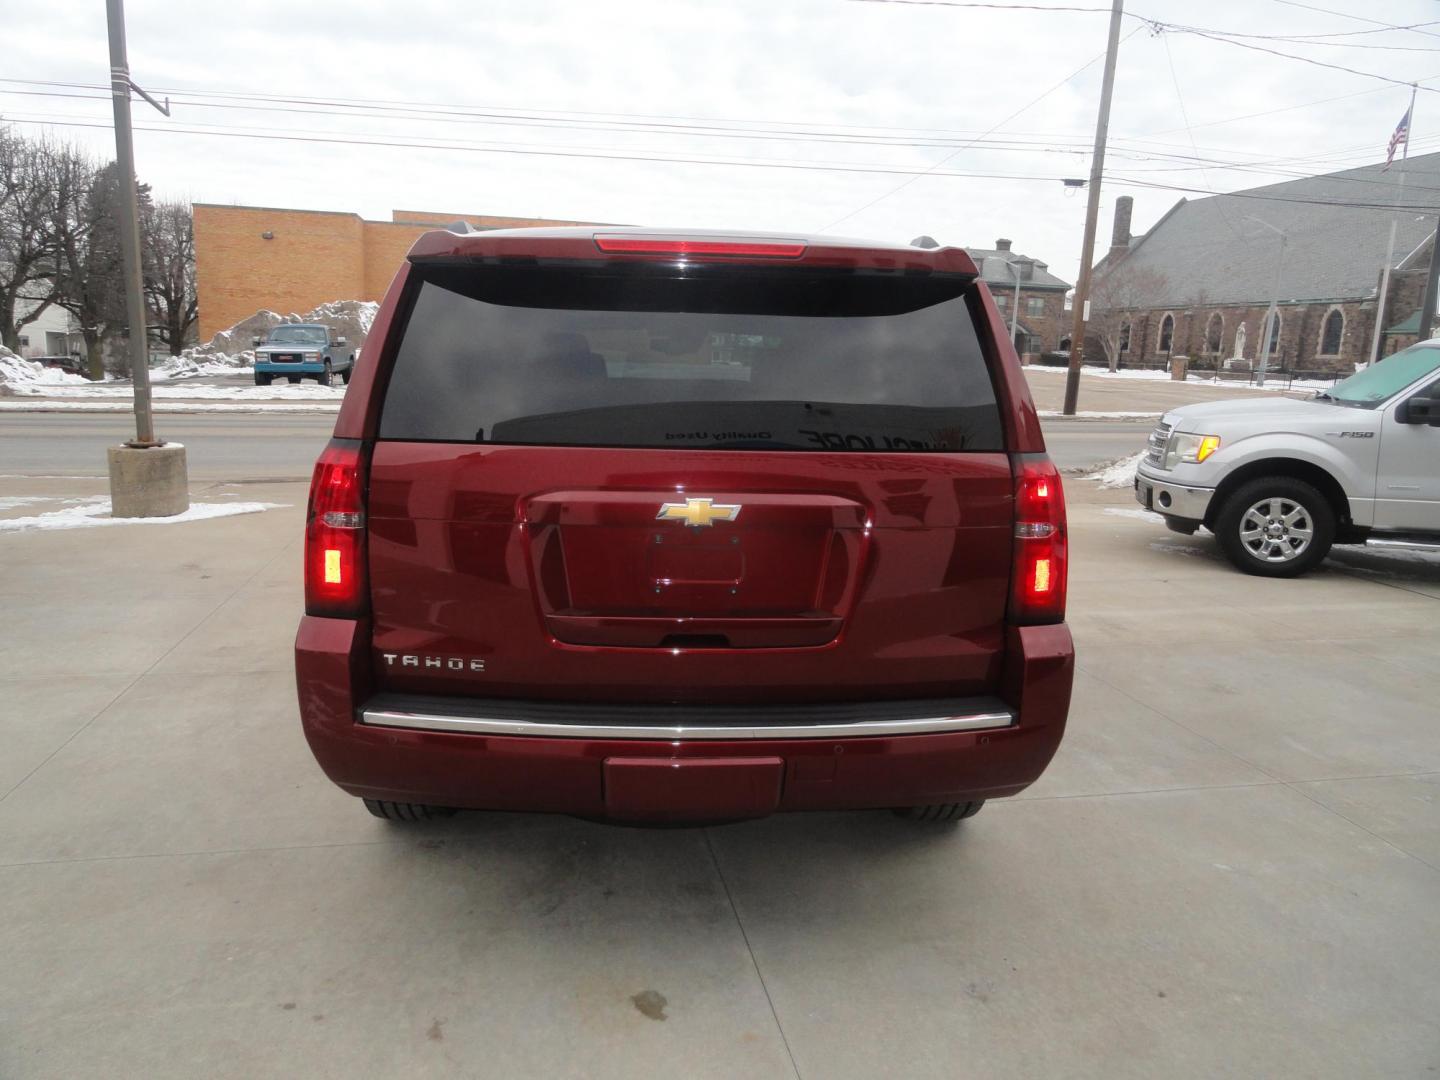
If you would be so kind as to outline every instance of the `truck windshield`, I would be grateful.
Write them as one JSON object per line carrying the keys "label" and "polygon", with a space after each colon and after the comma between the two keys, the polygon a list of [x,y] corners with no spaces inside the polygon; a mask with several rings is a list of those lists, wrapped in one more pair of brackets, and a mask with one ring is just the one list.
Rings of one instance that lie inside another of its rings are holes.
{"label": "truck windshield", "polygon": [[324,329],[315,327],[288,326],[278,327],[271,331],[268,341],[272,344],[289,344],[322,345],[326,343],[327,335]]}
{"label": "truck windshield", "polygon": [[1440,368],[1440,347],[1426,344],[1414,346],[1384,359],[1340,382],[1327,394],[1320,395],[1340,403],[1366,408],[1375,408],[1408,386]]}

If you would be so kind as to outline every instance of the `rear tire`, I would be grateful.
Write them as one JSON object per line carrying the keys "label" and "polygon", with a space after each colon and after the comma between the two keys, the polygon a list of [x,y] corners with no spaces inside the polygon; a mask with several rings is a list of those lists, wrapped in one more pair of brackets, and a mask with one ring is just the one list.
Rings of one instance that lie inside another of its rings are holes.
{"label": "rear tire", "polygon": [[333,374],[331,361],[325,360],[323,367],[323,372],[317,377],[317,381],[320,385],[328,387],[333,384]]}
{"label": "rear tire", "polygon": [[256,372],[254,377],[256,386],[270,386],[273,376],[267,373],[260,373]]}
{"label": "rear tire", "polygon": [[341,376],[343,384],[347,385],[350,383],[353,371],[353,360],[350,365],[342,372]]}
{"label": "rear tire", "polygon": [[1336,532],[1336,513],[1323,494],[1310,483],[1287,476],[1271,476],[1247,481],[1227,498],[1215,520],[1214,529],[1220,547],[1231,563],[1245,573],[1276,578],[1297,577],[1319,564],[1330,551]]}
{"label": "rear tire", "polygon": [[451,817],[457,812],[454,808],[429,805],[370,799],[366,797],[363,801],[366,809],[375,817],[394,822],[414,822]]}
{"label": "rear tire", "polygon": [[934,823],[957,822],[973,816],[984,806],[986,800],[975,800],[970,802],[895,808],[894,813],[898,816],[912,821]]}

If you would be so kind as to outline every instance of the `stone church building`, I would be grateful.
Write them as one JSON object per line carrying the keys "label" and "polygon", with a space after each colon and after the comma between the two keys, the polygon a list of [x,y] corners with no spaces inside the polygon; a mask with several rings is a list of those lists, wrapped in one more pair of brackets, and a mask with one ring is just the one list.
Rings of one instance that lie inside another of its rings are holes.
{"label": "stone church building", "polygon": [[1440,153],[1410,157],[1402,193],[1398,163],[1387,172],[1375,165],[1193,200],[1181,199],[1143,235],[1131,236],[1132,198],[1117,198],[1111,247],[1095,268],[1087,357],[1094,361],[1118,357],[1120,367],[1164,366],[1172,356],[1188,356],[1191,369],[1250,370],[1259,356],[1263,319],[1273,296],[1279,296],[1278,317],[1270,335],[1268,369],[1296,372],[1349,371],[1369,358],[1392,211],[1398,205],[1394,260],[1382,313],[1381,357],[1414,343],[1440,200]]}

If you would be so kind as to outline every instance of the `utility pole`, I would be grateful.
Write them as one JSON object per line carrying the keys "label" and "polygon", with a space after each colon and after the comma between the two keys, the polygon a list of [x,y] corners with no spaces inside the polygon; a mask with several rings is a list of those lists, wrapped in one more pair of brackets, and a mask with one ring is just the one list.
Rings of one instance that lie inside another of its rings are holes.
{"label": "utility pole", "polygon": [[147,313],[144,295],[141,238],[136,187],[130,102],[132,88],[168,117],[169,111],[133,83],[130,77],[125,36],[123,0],[107,0],[106,4],[118,177],[120,186],[119,221],[129,328],[129,345],[136,426],[135,438],[108,450],[112,512],[113,517],[173,516],[188,509],[188,486],[183,445],[168,447],[155,437],[150,391]]}
{"label": "utility pole", "polygon": [[1417,341],[1423,341],[1429,338],[1434,324],[1437,299],[1437,281],[1440,281],[1440,257],[1437,257],[1437,248],[1440,248],[1440,222],[1437,222],[1437,228],[1432,237],[1432,253],[1425,287],[1422,297],[1417,330],[1418,334]]}
{"label": "utility pole", "polygon": [[1064,398],[1063,415],[1072,416],[1076,411],[1086,326],[1088,321],[1089,293],[1110,109],[1118,51],[1120,28],[1123,15],[1123,0],[1112,0],[1108,42],[1089,184],[1088,198],[1079,274],[1074,298],[1070,356]]}

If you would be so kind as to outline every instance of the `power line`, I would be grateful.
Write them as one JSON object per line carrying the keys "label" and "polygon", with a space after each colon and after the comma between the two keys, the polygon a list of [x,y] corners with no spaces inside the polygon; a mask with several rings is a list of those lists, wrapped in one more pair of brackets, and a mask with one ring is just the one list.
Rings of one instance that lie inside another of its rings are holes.
{"label": "power line", "polygon": [[[1063,177],[1032,174],[908,170],[902,168],[836,163],[802,163],[738,159],[718,159],[640,155],[599,154],[573,151],[505,149],[468,144],[405,142],[393,140],[291,135],[237,130],[205,130],[166,125],[139,127],[135,130],[166,134],[183,134],[289,142],[304,142],[415,150],[430,150],[602,160],[637,161],[666,164],[684,164],[771,168],[787,170],[929,176],[960,179],[1058,183]],[[1428,205],[1340,199],[1301,198],[1241,191],[1217,194],[1213,197],[1233,197],[1315,205],[1435,214],[1438,208]],[[1107,173],[1106,180],[1139,187],[1210,195],[1214,193],[1190,186],[1163,183]],[[73,128],[110,129],[107,123],[73,120],[16,118],[12,122]]]}
{"label": "power line", "polygon": [[1386,30],[1406,30],[1428,36],[1440,37],[1440,34],[1416,28],[1427,24],[1417,24],[1406,26],[1388,23],[1378,20],[1356,15],[1351,13],[1324,8],[1304,3],[1299,0],[1274,0],[1275,3],[1344,18],[1380,27]]}
{"label": "power line", "polygon": [[[894,188],[885,192],[856,209],[830,223],[820,231],[825,232],[867,210],[902,190],[922,177],[934,171],[968,147],[961,146],[923,172],[913,176]],[[1000,121],[978,138],[986,137],[1029,109],[1103,58],[1107,55],[1102,51],[1026,104]]]}
{"label": "power line", "polygon": [[[1170,31],[1189,34],[1209,40],[1285,58],[1315,66],[1381,81],[1398,86],[1410,86],[1417,85],[1413,80],[1409,81],[1298,55],[1289,53],[1199,29],[1150,20],[1150,24],[1156,32]],[[1436,88],[1418,87],[1428,92],[1440,93]]]}

